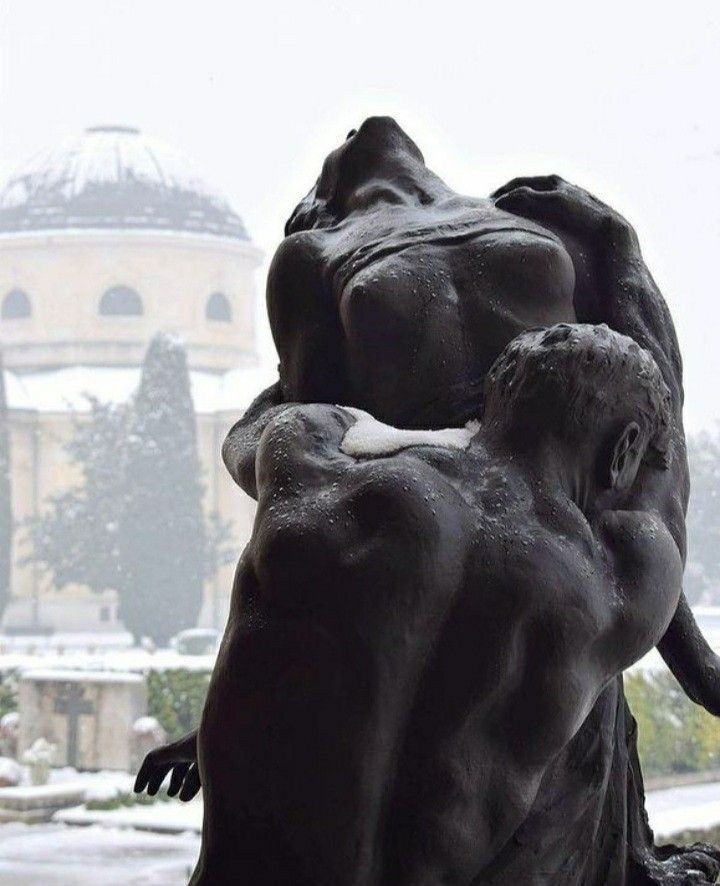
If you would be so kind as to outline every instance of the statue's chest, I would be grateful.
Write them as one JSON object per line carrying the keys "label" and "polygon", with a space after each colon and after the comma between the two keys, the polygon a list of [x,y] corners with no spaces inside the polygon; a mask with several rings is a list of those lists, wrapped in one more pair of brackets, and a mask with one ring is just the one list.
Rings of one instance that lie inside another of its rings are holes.
{"label": "statue's chest", "polygon": [[350,347],[374,356],[406,358],[421,349],[426,359],[452,364],[460,355],[487,368],[512,337],[525,329],[575,319],[573,303],[574,277],[570,260],[561,245],[549,239],[523,231],[491,230],[457,242],[417,244],[377,259],[352,276],[340,293],[339,310],[342,323]]}
{"label": "statue's chest", "polygon": [[575,319],[573,304],[574,277],[570,260],[557,242],[537,234],[508,228],[476,233],[464,239],[417,243],[383,254],[380,250],[372,261],[358,262],[359,269],[348,276],[337,297],[353,401],[384,421],[400,425],[437,427],[464,421],[475,414],[473,400],[479,408],[482,381],[490,366],[510,340],[525,329]]}

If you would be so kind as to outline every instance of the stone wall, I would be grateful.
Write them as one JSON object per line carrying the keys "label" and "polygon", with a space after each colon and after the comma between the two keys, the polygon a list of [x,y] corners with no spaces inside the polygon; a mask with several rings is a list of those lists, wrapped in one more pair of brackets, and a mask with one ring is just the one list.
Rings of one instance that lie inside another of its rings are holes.
{"label": "stone wall", "polygon": [[19,710],[20,720],[18,750],[20,757],[39,738],[44,738],[57,747],[54,766],[71,765],[83,770],[97,770],[104,769],[130,771],[134,764],[132,727],[136,720],[147,713],[147,692],[145,679],[141,674],[121,672],[82,672],[37,670],[25,672],[19,681]]}

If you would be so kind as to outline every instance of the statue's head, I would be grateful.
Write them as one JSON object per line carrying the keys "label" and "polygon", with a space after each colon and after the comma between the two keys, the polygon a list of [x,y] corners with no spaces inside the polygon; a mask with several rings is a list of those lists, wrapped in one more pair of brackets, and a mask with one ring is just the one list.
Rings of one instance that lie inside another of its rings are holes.
{"label": "statue's head", "polygon": [[438,194],[447,190],[441,180],[425,166],[423,155],[417,146],[391,117],[372,117],[365,120],[359,129],[351,131],[344,142],[327,156],[317,182],[293,212],[285,227],[286,235],[302,230],[328,227],[351,214],[370,210],[381,203],[423,205],[433,202]]}
{"label": "statue's head", "polygon": [[559,324],[550,328],[522,333],[510,343],[493,365],[486,380],[485,421],[489,431],[495,430],[518,443],[550,437],[569,464],[592,458],[600,488],[630,489],[643,462],[659,469],[667,468],[670,454],[671,402],[670,392],[652,355],[630,338],[613,331],[605,325]]}

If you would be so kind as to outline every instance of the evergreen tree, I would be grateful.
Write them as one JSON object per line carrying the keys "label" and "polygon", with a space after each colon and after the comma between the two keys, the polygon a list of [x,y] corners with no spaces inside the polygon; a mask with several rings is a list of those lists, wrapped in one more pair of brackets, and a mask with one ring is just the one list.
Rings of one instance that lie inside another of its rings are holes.
{"label": "evergreen tree", "polygon": [[11,499],[9,434],[2,355],[0,353],[0,618],[10,597],[10,587],[13,525]]}
{"label": "evergreen tree", "polygon": [[82,479],[80,483],[48,499],[42,514],[38,519],[29,521],[28,530],[31,549],[24,562],[35,562],[51,574],[54,586],[60,588],[72,583],[86,585],[95,591],[120,587],[122,571],[118,547],[119,518],[125,503],[125,465],[129,409],[127,405],[104,404],[91,398],[89,414],[74,419],[74,434],[66,448],[71,462],[77,467]]}
{"label": "evergreen tree", "polygon": [[74,417],[74,433],[67,446],[68,456],[82,478],[78,484],[46,500],[41,516],[27,523],[30,551],[23,562],[37,564],[51,575],[55,587],[78,583],[97,591],[116,589],[120,596],[121,616],[136,638],[147,634],[161,644],[179,629],[195,625],[202,597],[202,577],[208,579],[232,559],[230,524],[211,513],[204,524],[200,504],[202,491],[188,375],[182,346],[167,337],[159,337],[149,349],[140,389],[130,404],[108,405],[91,398],[89,413]]}
{"label": "evergreen tree", "polygon": [[691,488],[687,522],[688,534],[688,560],[685,573],[684,586],[691,603],[720,603],[720,434],[703,432],[688,438],[688,457],[690,466]]}
{"label": "evergreen tree", "polygon": [[118,547],[122,568],[120,591],[120,614],[127,628],[136,639],[147,633],[159,644],[163,644],[178,631],[195,625],[200,611],[208,550],[201,498],[202,494],[195,419],[185,352],[181,344],[171,336],[160,334],[151,341],[145,357],[140,385],[134,401],[125,462],[125,500],[119,524]]}

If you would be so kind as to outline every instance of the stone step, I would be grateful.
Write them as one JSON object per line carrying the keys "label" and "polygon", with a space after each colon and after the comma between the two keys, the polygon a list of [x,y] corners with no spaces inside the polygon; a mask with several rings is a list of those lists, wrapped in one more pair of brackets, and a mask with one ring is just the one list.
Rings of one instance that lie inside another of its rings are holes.
{"label": "stone step", "polygon": [[84,803],[86,787],[83,783],[56,784],[0,788],[0,822],[17,821],[30,823],[50,821],[55,812]]}

